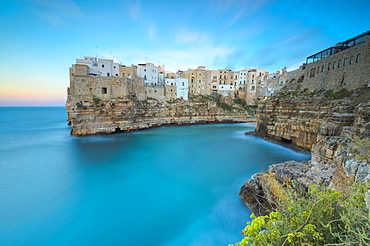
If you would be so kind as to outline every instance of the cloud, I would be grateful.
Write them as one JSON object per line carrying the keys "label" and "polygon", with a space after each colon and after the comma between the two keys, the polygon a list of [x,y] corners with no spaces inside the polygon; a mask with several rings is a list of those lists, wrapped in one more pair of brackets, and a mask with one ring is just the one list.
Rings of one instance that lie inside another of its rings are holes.
{"label": "cloud", "polygon": [[153,41],[157,39],[157,30],[154,26],[153,24],[151,25],[149,25],[147,29],[148,37],[149,39]]}
{"label": "cloud", "polygon": [[180,44],[188,44],[200,42],[202,43],[209,42],[209,39],[207,35],[203,33],[193,32],[195,31],[184,30],[182,30],[178,32],[175,37],[175,42],[176,42]]}
{"label": "cloud", "polygon": [[135,1],[130,1],[128,5],[129,5],[129,15],[130,15],[132,19],[136,21],[141,19],[142,18],[141,14],[142,10],[141,8],[141,4],[139,0]]}
{"label": "cloud", "polygon": [[63,25],[66,19],[71,19],[83,17],[83,15],[81,11],[73,0],[37,0],[33,1],[29,1],[27,6],[29,10],[39,18],[54,26],[58,26]]}

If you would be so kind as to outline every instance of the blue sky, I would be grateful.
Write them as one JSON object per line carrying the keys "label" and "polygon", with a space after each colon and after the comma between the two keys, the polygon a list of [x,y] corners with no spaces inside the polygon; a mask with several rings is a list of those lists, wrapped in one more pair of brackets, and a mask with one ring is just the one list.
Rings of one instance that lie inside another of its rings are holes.
{"label": "blue sky", "polygon": [[187,69],[203,65],[211,69],[219,69],[228,68],[234,70],[246,68],[260,68],[272,72],[279,70],[286,66],[292,70],[304,62],[307,56],[364,32],[370,29],[370,0],[337,1],[327,0],[239,0],[157,1],[133,0],[128,1],[60,0],[46,0],[14,1],[0,0],[0,44],[2,48],[0,58],[0,105],[64,105],[66,97],[66,90],[69,84],[68,69],[77,57],[97,55],[101,58],[112,58],[126,65],[136,64],[145,61],[166,66],[167,70]]}

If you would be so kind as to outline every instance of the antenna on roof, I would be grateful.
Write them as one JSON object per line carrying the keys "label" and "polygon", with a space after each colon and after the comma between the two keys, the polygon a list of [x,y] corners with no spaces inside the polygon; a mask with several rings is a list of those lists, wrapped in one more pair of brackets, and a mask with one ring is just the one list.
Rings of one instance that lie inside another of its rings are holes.
{"label": "antenna on roof", "polygon": [[98,46],[96,46],[96,59],[97,57],[97,52]]}

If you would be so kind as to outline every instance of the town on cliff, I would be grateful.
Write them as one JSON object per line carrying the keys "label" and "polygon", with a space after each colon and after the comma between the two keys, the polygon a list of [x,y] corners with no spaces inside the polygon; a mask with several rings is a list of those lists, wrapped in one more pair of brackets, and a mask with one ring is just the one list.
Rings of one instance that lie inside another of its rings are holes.
{"label": "town on cliff", "polygon": [[282,89],[294,91],[299,88],[307,92],[330,89],[336,91],[343,89],[351,90],[369,85],[370,72],[369,65],[369,37],[369,31],[344,41],[308,57],[305,62],[296,70],[288,71],[285,67],[281,72],[269,73],[262,69],[246,69],[236,72],[226,69],[210,70],[203,66],[185,71],[169,72],[165,70],[165,66],[156,66],[152,63],[148,63],[129,66],[122,65],[109,59],[100,59],[96,57],[85,57],[76,61],[69,70],[70,80],[66,105],[69,123],[72,127],[72,135],[81,135],[107,134],[119,131],[129,131],[155,127],[160,125],[229,122],[249,122],[254,115],[253,109],[260,102],[278,94]]}

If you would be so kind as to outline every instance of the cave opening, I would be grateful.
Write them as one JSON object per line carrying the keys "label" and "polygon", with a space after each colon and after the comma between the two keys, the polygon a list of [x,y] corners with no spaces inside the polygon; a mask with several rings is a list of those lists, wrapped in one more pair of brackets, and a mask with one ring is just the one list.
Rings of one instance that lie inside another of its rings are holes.
{"label": "cave opening", "polygon": [[115,127],[115,131],[112,133],[124,133],[125,131],[120,129],[118,126],[116,129]]}
{"label": "cave opening", "polygon": [[281,143],[288,144],[292,144],[292,140],[290,139],[281,138],[281,141],[280,139]]}

